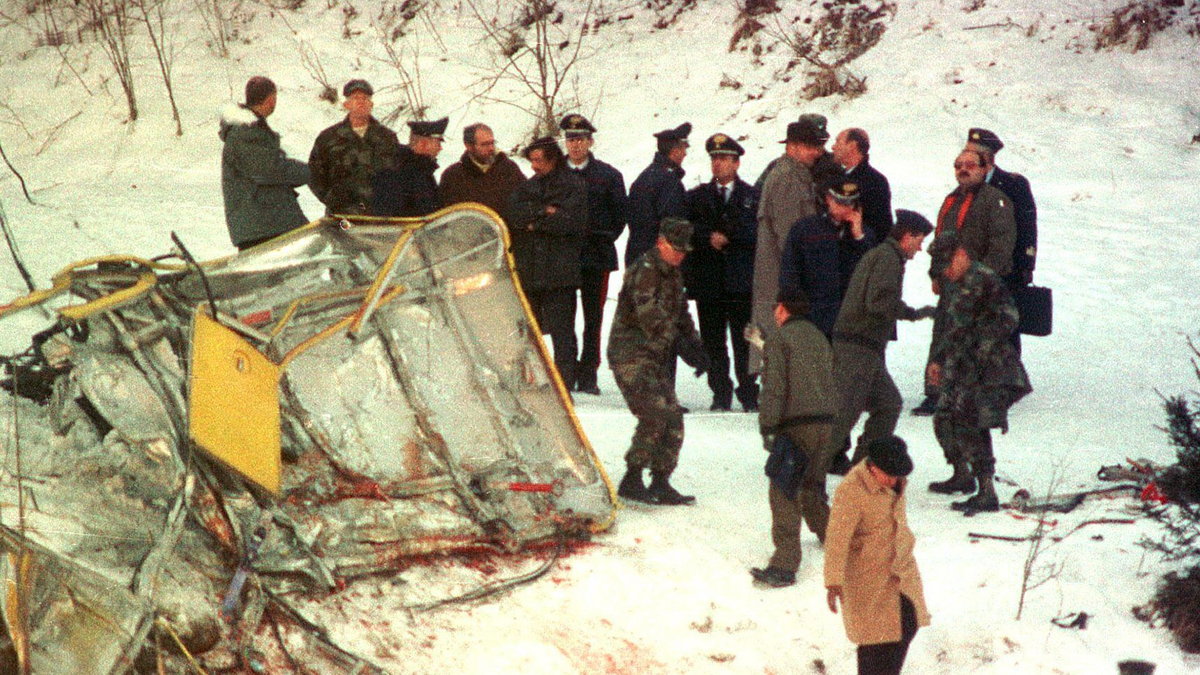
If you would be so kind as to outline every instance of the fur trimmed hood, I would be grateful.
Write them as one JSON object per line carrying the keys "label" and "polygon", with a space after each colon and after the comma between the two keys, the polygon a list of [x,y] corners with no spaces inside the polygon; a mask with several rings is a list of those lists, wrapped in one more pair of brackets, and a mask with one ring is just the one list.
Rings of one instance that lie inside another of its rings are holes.
{"label": "fur trimmed hood", "polygon": [[224,141],[230,127],[238,126],[251,126],[261,121],[266,128],[266,122],[253,111],[239,103],[231,102],[224,105],[219,112],[219,119],[220,123],[219,136]]}

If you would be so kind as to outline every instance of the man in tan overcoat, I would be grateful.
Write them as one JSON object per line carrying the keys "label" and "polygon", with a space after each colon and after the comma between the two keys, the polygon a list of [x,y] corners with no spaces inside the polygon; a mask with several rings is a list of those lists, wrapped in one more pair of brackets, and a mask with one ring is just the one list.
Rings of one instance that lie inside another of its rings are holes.
{"label": "man in tan overcoat", "polygon": [[921,578],[913,552],[915,538],[907,524],[905,489],[913,464],[902,439],[892,436],[874,440],[867,446],[867,458],[853,467],[836,491],[826,532],[824,575],[829,609],[836,613],[841,602],[847,638],[858,646],[858,670],[859,674],[888,675],[900,673],[911,641],[919,627],[929,625],[930,617],[925,605]]}

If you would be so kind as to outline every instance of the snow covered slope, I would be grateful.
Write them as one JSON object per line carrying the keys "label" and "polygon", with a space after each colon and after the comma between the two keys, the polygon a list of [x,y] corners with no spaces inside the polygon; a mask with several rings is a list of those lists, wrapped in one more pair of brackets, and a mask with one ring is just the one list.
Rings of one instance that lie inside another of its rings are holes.
{"label": "snow covered slope", "polygon": [[[686,185],[710,177],[700,142],[719,130],[744,140],[743,175],[752,179],[779,150],[785,124],[803,111],[827,114],[832,131],[859,125],[872,134],[872,162],[891,179],[895,205],[932,215],[954,183],[950,165],[970,126],[993,128],[1006,142],[998,163],[1030,177],[1040,211],[1040,251],[1036,281],[1055,289],[1055,335],[1026,341],[1025,359],[1036,391],[1013,409],[1010,434],[995,438],[999,473],[1035,493],[1091,485],[1097,467],[1133,456],[1169,462],[1158,396],[1195,388],[1185,339],[1200,327],[1200,240],[1195,231],[1200,202],[1200,144],[1188,143],[1200,129],[1200,48],[1181,28],[1169,29],[1139,53],[1092,51],[1088,24],[1122,3],[1073,0],[901,0],[880,44],[851,66],[869,88],[857,99],[800,100],[798,77],[784,82],[782,46],[761,55],[727,49],[737,8],[726,0],[699,0],[662,30],[642,3],[603,7],[612,20],[587,36],[574,94],[599,130],[595,152],[633,178],[653,155],[651,133],[689,119],[695,126]],[[389,605],[388,582],[355,590],[360,603],[387,618],[384,630],[346,624],[341,638],[397,672],[853,673],[853,650],[824,604],[820,550],[807,534],[799,584],[783,591],[754,589],[746,570],[769,554],[766,484],[754,415],[696,412],[686,417],[687,435],[676,483],[700,499],[693,508],[629,507],[611,532],[558,566],[551,577],[489,602],[410,615]],[[191,2],[178,1],[175,80],[185,134],[176,138],[156,65],[144,38],[134,42],[134,69],[143,115],[129,124],[120,88],[94,43],[68,44],[69,68],[54,48],[36,46],[35,19],[9,1],[0,34],[0,143],[30,185],[36,205],[25,204],[14,176],[0,170],[0,200],[38,284],[72,260],[112,251],[149,256],[167,252],[172,229],[203,259],[230,253],[220,201],[216,110],[239,95],[247,76],[268,73],[282,88],[273,122],[291,156],[306,158],[315,134],[341,117],[341,109],[317,98],[316,63],[334,86],[359,75],[377,85],[377,113],[387,113],[404,99],[373,28],[378,4],[313,0],[293,13],[250,2],[230,59],[212,57]],[[910,512],[934,623],[912,644],[909,673],[1110,673],[1122,658],[1148,658],[1166,675],[1200,670],[1200,661],[1180,655],[1167,633],[1136,622],[1128,610],[1147,599],[1165,567],[1136,544],[1158,534],[1149,524],[1088,526],[1045,552],[1039,562],[1052,578],[1029,594],[1021,621],[1014,620],[1027,546],[996,540],[969,543],[967,532],[1022,536],[1034,525],[1004,514],[963,519],[923,487],[946,472],[927,418],[903,417],[900,427],[916,458]],[[524,143],[533,120],[520,109],[494,98],[517,100],[512,83],[478,98],[487,49],[467,3],[438,2],[411,24],[401,47],[418,51],[423,95],[431,116],[452,118],[442,165],[458,159],[457,130],[485,119],[505,149]],[[611,471],[619,473],[633,423],[607,372],[601,372],[602,397],[579,396],[578,411],[592,442]],[[903,325],[888,361],[901,391],[915,404],[930,330],[927,324]],[[1120,499],[1092,502],[1058,519],[1055,534],[1093,518],[1136,517]],[[15,317],[0,323],[0,348],[22,349],[38,317]],[[924,253],[911,264],[905,292],[911,305],[931,302]],[[684,377],[678,386],[683,404],[705,412],[710,401],[704,383]],[[1093,616],[1085,631],[1054,628],[1049,619],[1078,610]],[[0,294],[23,294],[21,279],[7,259],[0,261]],[[310,216],[320,215],[317,201],[305,190],[300,201]],[[569,17],[584,3],[562,0]]]}

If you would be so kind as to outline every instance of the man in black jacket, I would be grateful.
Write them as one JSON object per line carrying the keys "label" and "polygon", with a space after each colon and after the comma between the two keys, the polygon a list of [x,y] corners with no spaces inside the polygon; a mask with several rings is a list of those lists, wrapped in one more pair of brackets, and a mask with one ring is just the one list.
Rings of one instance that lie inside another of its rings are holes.
{"label": "man in black jacket", "polygon": [[749,346],[744,334],[750,319],[757,223],[758,191],[739,177],[740,158],[744,153],[742,146],[727,135],[718,133],[706,140],[705,148],[711,159],[713,180],[688,191],[688,218],[694,225],[692,236],[692,251],[683,263],[683,276],[689,298],[696,301],[700,335],[710,362],[708,384],[713,393],[712,411],[730,411],[734,391],[729,372],[730,365],[725,336],[727,330],[732,343],[734,371],[738,385],[736,393],[742,408],[748,412],[758,409],[758,386],[748,367]]}
{"label": "man in black jacket", "polygon": [[[980,151],[986,165],[987,175],[984,181],[1007,195],[1013,206],[1013,214],[1016,227],[1016,240],[1012,254],[1012,269],[1001,277],[1014,297],[1020,289],[1031,284],[1036,261],[1037,245],[1037,214],[1036,205],[1028,179],[1020,174],[1003,170],[995,165],[995,155],[1005,146],[994,132],[980,128],[971,128],[968,133],[966,148]],[[1021,349],[1020,332],[1014,330],[1011,341],[1019,356]]]}
{"label": "man in black jacket", "polygon": [[624,256],[624,263],[627,268],[646,251],[653,247],[657,238],[660,221],[667,217],[686,217],[686,191],[681,180],[685,173],[681,165],[689,146],[687,139],[693,126],[686,122],[675,128],[664,130],[654,134],[657,140],[657,151],[652,162],[634,181],[629,190],[629,224],[630,230]]}
{"label": "man in black jacket", "polygon": [[869,163],[870,142],[866,131],[860,128],[849,128],[838,134],[831,149],[833,158],[845,171],[845,180],[858,185],[864,226],[874,233],[874,241],[883,242],[888,235],[893,224],[890,186],[886,177]]}
{"label": "man in black jacket", "polygon": [[432,176],[438,165],[435,159],[441,150],[449,118],[433,121],[409,121],[410,144],[399,146],[395,162],[392,167],[376,173],[372,180],[372,198],[371,215],[398,217],[420,217],[436,211],[440,205],[436,180]]}
{"label": "man in black jacket", "polygon": [[576,391],[599,396],[597,375],[600,359],[603,309],[607,295],[609,274],[618,268],[615,242],[625,228],[627,204],[626,190],[622,174],[612,166],[595,158],[591,151],[596,129],[583,115],[569,114],[559,122],[564,133],[567,152],[567,168],[584,180],[587,186],[588,212],[587,236],[581,251],[579,296],[583,317],[581,348],[576,370]]}
{"label": "man in black jacket", "polygon": [[542,332],[551,335],[556,366],[568,392],[574,385],[577,345],[574,331],[575,293],[580,284],[580,256],[587,229],[587,189],[582,179],[566,169],[564,153],[553,138],[545,137],[536,140],[522,152],[535,174],[512,192],[506,218],[511,236],[511,250],[521,286]]}

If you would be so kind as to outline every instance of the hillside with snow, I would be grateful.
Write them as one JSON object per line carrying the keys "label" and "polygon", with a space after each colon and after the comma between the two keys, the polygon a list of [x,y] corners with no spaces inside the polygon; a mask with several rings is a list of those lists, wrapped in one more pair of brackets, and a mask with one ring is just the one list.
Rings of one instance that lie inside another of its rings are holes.
{"label": "hillside with snow", "polygon": [[[1055,289],[1055,334],[1026,340],[1024,357],[1035,391],[1012,410],[1009,434],[994,436],[1002,500],[1022,486],[1035,495],[1095,486],[1098,467],[1140,457],[1170,464],[1160,396],[1196,389],[1186,338],[1200,330],[1200,235],[1200,142],[1200,40],[1182,22],[1153,36],[1145,50],[1094,50],[1095,27],[1123,3],[1112,0],[898,0],[878,44],[848,66],[867,86],[861,97],[801,98],[805,79],[782,37],[809,3],[781,2],[783,13],[758,17],[765,27],[730,50],[740,4],[723,0],[596,3],[562,98],[598,126],[595,153],[633,179],[653,156],[653,132],[688,121],[694,125],[686,186],[711,178],[702,139],[720,130],[746,146],[741,174],[751,182],[778,153],[786,124],[805,111],[825,114],[833,132],[856,125],[872,135],[871,162],[891,179],[894,206],[933,215],[954,182],[951,164],[970,127],[990,127],[1006,142],[997,163],[1030,178],[1039,209],[1038,283]],[[536,103],[521,83],[497,75],[496,54],[478,15],[512,17],[510,3],[435,0],[400,4],[420,10],[409,20],[365,0],[233,3],[228,57],[219,56],[201,1],[165,0],[173,85],[183,133],[177,136],[158,62],[145,35],[132,28],[129,46],[140,117],[130,122],[126,97],[94,34],[68,31],[51,41],[41,2],[0,2],[0,146],[30,188],[31,204],[8,167],[0,167],[0,203],[23,258],[39,288],[71,261],[114,252],[151,257],[169,252],[174,231],[201,260],[233,253],[223,219],[217,113],[253,74],[268,74],[280,87],[278,111],[270,119],[290,156],[306,159],[316,134],[345,114],[319,94],[360,76],[376,85],[376,116],[391,115],[403,142],[412,103],[451,120],[441,166],[457,161],[461,127],[485,120],[508,151],[529,141]],[[819,546],[807,532],[798,584],[778,591],[756,588],[747,572],[770,555],[769,517],[756,417],[745,413],[708,413],[708,387],[681,372],[678,394],[691,411],[675,485],[699,499],[693,508],[627,506],[611,531],[559,561],[548,577],[487,600],[414,614],[399,607],[389,588],[407,579],[380,579],[351,589],[345,617],[327,617],[339,642],[395,673],[854,673],[854,650],[825,604]],[[1200,658],[1181,654],[1167,631],[1135,620],[1130,609],[1147,601],[1168,566],[1137,543],[1162,536],[1131,498],[1098,499],[1054,518],[1048,534],[1063,537],[1041,553],[1021,618],[1015,618],[1028,544],[967,536],[972,532],[1022,538],[1035,524],[1006,512],[963,518],[924,486],[948,473],[928,420],[904,414],[899,429],[916,461],[908,507],[933,622],[912,643],[906,673],[1113,673],[1122,658],[1154,660],[1160,675],[1200,671]],[[577,396],[576,411],[608,472],[619,477],[634,422],[606,369],[601,369],[602,397]],[[930,326],[903,323],[887,360],[908,407],[918,403]],[[21,351],[45,318],[29,311],[0,321],[0,350]],[[905,299],[913,306],[932,303],[923,252],[909,267]],[[6,252],[0,252],[0,293],[6,301],[28,292]],[[562,25],[576,41],[586,2],[561,0]],[[1077,611],[1091,616],[1085,630],[1059,628],[1050,621]],[[320,203],[304,188],[300,203],[311,218],[321,215]],[[1077,525],[1097,519],[1136,519],[1130,524]]]}

